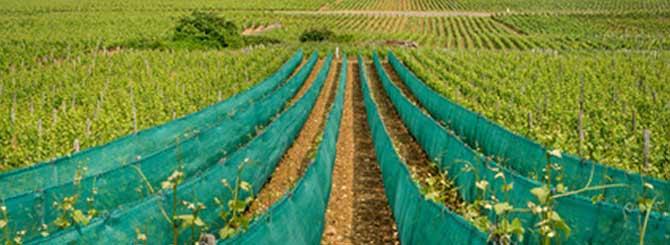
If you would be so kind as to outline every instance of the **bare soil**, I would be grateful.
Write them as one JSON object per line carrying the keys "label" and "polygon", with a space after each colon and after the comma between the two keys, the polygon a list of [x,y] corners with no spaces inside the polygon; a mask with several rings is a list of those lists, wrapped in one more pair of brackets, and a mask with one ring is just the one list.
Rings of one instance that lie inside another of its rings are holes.
{"label": "bare soil", "polygon": [[[303,85],[300,89],[291,100],[288,104],[287,107],[292,105],[296,102],[307,92],[313,81],[315,79],[323,65],[324,61],[325,60],[321,59],[316,62],[316,63],[313,68],[313,69],[308,77],[305,81]],[[292,75],[295,76],[297,72],[296,72]],[[306,62],[302,64],[306,64]]]}
{"label": "bare soil", "polygon": [[258,34],[275,29],[281,28],[283,26],[279,23],[275,23],[273,24],[272,24],[264,26],[259,26],[255,28],[248,28],[244,29],[242,33],[240,34],[246,36]]}
{"label": "bare soil", "polygon": [[369,74],[370,89],[372,94],[373,100],[377,103],[380,114],[385,127],[387,129],[395,147],[396,147],[401,158],[409,167],[421,177],[426,177],[430,162],[429,158],[423,150],[416,142],[405,126],[402,120],[398,114],[395,108],[387,96],[382,85],[374,64],[370,64],[367,69]]}
{"label": "bare soil", "polygon": [[397,230],[390,207],[385,194],[379,166],[377,162],[368,124],[366,111],[361,91],[358,65],[353,59],[349,61],[348,83],[346,90],[344,111],[337,148],[337,155],[333,173],[333,182],[327,212],[322,244],[398,244]]}
{"label": "bare soil", "polygon": [[[401,157],[409,167],[416,180],[425,186],[425,180],[430,177],[436,176],[440,176],[440,171],[439,167],[435,166],[422,148],[408,130],[385,92],[379,79],[371,79],[370,80],[374,99],[378,104],[382,119],[393,141],[394,145],[398,150]],[[446,183],[441,183],[443,188],[448,191],[442,194],[445,198],[443,204],[453,211],[461,214],[467,204],[458,194],[457,187],[450,181]],[[422,108],[411,92],[407,88],[393,68],[390,63],[382,63],[385,71],[393,84],[400,88],[404,95],[419,108],[428,115],[426,110]]]}
{"label": "bare soil", "polygon": [[363,100],[363,96],[360,86],[360,82],[358,64],[352,62],[354,78],[353,83],[354,87],[353,91],[354,131],[354,143],[355,147],[354,158],[354,179],[353,183],[354,203],[352,234],[351,240],[353,244],[398,244],[397,228],[388,202],[385,193],[380,169],[376,159],[374,147],[371,136],[371,131],[367,121],[367,116]]}
{"label": "bare soil", "polygon": [[353,214],[354,204],[353,200],[354,196],[353,188],[354,178],[354,165],[355,157],[354,130],[353,91],[355,89],[353,82],[354,76],[351,63],[349,63],[347,70],[347,83],[345,89],[344,103],[339,135],[336,147],[337,151],[333,171],[330,196],[325,217],[325,227],[322,239],[322,244],[352,244]]}

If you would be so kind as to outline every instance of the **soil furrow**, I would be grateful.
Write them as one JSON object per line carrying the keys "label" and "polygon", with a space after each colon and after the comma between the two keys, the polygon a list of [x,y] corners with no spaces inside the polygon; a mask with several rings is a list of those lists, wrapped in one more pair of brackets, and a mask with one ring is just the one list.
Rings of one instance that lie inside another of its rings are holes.
{"label": "soil furrow", "polygon": [[[378,104],[382,119],[393,141],[394,146],[398,149],[400,156],[409,167],[415,180],[419,182],[422,186],[427,186],[427,180],[434,177],[441,178],[447,178],[447,176],[443,176],[439,167],[434,164],[406,127],[386,93],[379,80],[370,79],[372,92],[374,99]],[[462,215],[467,203],[461,199],[453,182],[450,179],[445,181],[436,181],[434,188],[442,190],[440,194],[441,202],[450,209]],[[412,94],[403,85],[401,88],[400,84],[404,85],[389,63],[381,63],[385,71],[393,84],[400,88],[404,95],[409,98],[416,105],[418,105]],[[416,107],[423,109],[419,106]]]}
{"label": "soil furrow", "polygon": [[[323,130],[330,106],[333,102],[336,92],[337,78],[339,68],[334,60],[331,64],[327,79],[307,120],[294,142],[284,155],[278,164],[269,180],[266,182],[247,212],[249,214],[259,214],[266,211],[272,204],[279,200],[286,191],[293,187],[296,182],[302,177],[307,167],[314,159],[314,155],[318,147]],[[319,68],[314,70],[318,73],[325,62],[321,59],[318,64]],[[311,85],[316,76],[313,71],[309,79]]]}
{"label": "soil furrow", "polygon": [[287,105],[286,107],[289,107],[298,101],[307,91],[318,74],[320,70],[323,65],[324,61],[323,59],[319,59],[314,66],[310,74],[306,80],[305,81],[303,85]]}
{"label": "soil furrow", "polygon": [[356,86],[352,83],[353,77],[352,62],[349,62],[347,69],[347,83],[345,89],[343,111],[338,141],[336,147],[336,157],[333,172],[331,187],[331,191],[325,218],[325,227],[322,239],[322,244],[352,244],[352,239],[353,201],[354,195],[353,191],[354,161],[355,152],[354,137],[354,132],[353,91]]}
{"label": "soil furrow", "polygon": [[372,141],[370,128],[367,122],[367,117],[362,92],[360,88],[360,81],[358,63],[352,63],[354,78],[353,82],[354,88],[353,99],[354,122],[354,146],[356,150],[354,153],[354,179],[353,183],[354,203],[354,207],[352,233],[353,235],[351,240],[353,244],[397,244],[398,241],[395,222],[388,202],[385,193],[380,169],[375,156],[374,145]]}
{"label": "soil furrow", "polygon": [[427,169],[430,165],[430,159],[423,150],[416,142],[405,126],[402,120],[398,114],[395,108],[387,96],[382,85],[374,64],[370,64],[367,70],[375,72],[369,72],[369,82],[373,100],[377,103],[380,114],[385,127],[389,133],[394,145],[397,149],[400,156],[413,172],[418,172],[419,176],[425,176]]}

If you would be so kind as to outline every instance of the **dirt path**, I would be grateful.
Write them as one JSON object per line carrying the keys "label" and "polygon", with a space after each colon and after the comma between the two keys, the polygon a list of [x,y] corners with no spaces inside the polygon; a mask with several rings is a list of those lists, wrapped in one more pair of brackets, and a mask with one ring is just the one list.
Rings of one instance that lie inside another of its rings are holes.
{"label": "dirt path", "polygon": [[244,29],[241,35],[246,36],[258,34],[275,29],[281,28],[283,26],[279,23],[276,23],[265,26],[259,26],[255,28],[248,28]]}
{"label": "dirt path", "polygon": [[425,176],[425,172],[430,163],[429,158],[420,146],[416,143],[414,139],[410,134],[385,92],[375,67],[372,63],[368,68],[369,73],[370,81],[370,88],[373,99],[377,104],[382,120],[392,139],[394,145],[397,149],[402,159],[410,166],[413,171],[418,171],[422,172],[420,176]]}
{"label": "dirt path", "polygon": [[354,60],[349,60],[348,83],[346,89],[344,109],[340,135],[337,146],[337,155],[333,173],[333,180],[329,204],[326,214],[326,221],[322,244],[398,244],[396,229],[395,223],[385,194],[380,170],[375,157],[374,147],[367,122],[367,116],[360,87],[360,81],[358,65]]}
{"label": "dirt path", "polygon": [[353,204],[354,162],[355,158],[354,131],[353,92],[354,89],[352,63],[350,62],[347,69],[347,84],[345,88],[345,93],[342,118],[338,140],[336,148],[337,150],[332,179],[330,196],[325,218],[325,227],[322,239],[322,244],[353,244],[352,238]]}
{"label": "dirt path", "polygon": [[[296,139],[278,164],[272,175],[257,195],[257,199],[253,202],[246,214],[258,214],[263,212],[275,202],[279,200],[283,194],[293,186],[297,180],[301,178],[308,165],[313,159],[313,155],[318,147],[318,136],[322,133],[324,124],[330,104],[334,100],[337,70],[334,61],[326,81],[312,110],[308,118]],[[310,86],[324,61],[320,59],[319,64],[311,74],[309,80]],[[302,95],[296,96],[299,99]]]}
{"label": "dirt path", "polygon": [[413,94],[409,90],[402,81],[398,74],[396,73],[391,64],[386,62],[382,62],[383,67],[390,79],[392,83],[400,89],[405,97],[409,99],[415,105],[425,113],[428,115],[430,115],[427,110],[424,109]]}
{"label": "dirt path", "polygon": [[[314,79],[318,74],[320,70],[323,65],[324,61],[323,59],[319,59],[314,66],[313,69],[308,77],[305,81],[303,85],[300,89],[291,100],[287,106],[287,107],[292,105],[300,99],[307,91],[311,85]],[[307,64],[305,63],[309,60],[305,61],[301,66]]]}
{"label": "dirt path", "polygon": [[354,77],[353,83],[354,87],[353,99],[354,121],[356,122],[354,126],[354,144],[356,150],[354,154],[354,180],[353,184],[354,200],[354,206],[352,234],[353,234],[352,241],[355,244],[397,244],[398,241],[395,222],[388,202],[385,193],[381,176],[381,172],[377,163],[369,126],[367,122],[367,117],[360,84],[358,64],[352,62]]}
{"label": "dirt path", "polygon": [[495,14],[491,12],[480,12],[458,11],[376,11],[354,10],[339,10],[337,11],[273,11],[273,13],[281,14],[304,15],[357,15],[380,16],[404,16],[427,17],[455,16],[485,17],[489,17]]}

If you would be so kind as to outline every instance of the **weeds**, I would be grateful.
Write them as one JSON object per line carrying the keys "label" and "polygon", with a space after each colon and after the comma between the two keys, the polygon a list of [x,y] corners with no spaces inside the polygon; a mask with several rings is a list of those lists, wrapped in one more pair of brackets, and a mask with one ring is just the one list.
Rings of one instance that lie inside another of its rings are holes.
{"label": "weeds", "polygon": [[[591,186],[591,184],[595,169],[591,169],[591,175],[586,185],[581,189],[569,191],[562,182],[563,178],[561,165],[549,162],[552,155],[561,158],[561,152],[557,150],[547,152],[547,164],[543,170],[543,184],[530,190],[530,194],[535,197],[536,201],[528,201],[526,208],[517,208],[509,203],[510,199],[509,193],[514,187],[513,182],[508,182],[504,173],[499,168],[491,168],[496,172],[494,179],[503,181],[501,189],[504,193],[504,200],[500,200],[494,195],[488,196],[490,188],[489,181],[481,180],[472,164],[466,163],[461,172],[472,172],[475,176],[475,186],[478,191],[476,200],[462,210],[463,216],[480,230],[489,233],[489,240],[502,244],[511,244],[517,241],[523,241],[526,229],[518,218],[510,219],[510,213],[531,213],[537,217],[539,221],[533,225],[533,231],[541,236],[541,244],[550,244],[561,241],[570,236],[571,230],[555,209],[557,204],[556,200],[588,191],[601,190],[612,188],[627,187],[623,184],[610,184],[595,186]],[[647,214],[641,232],[641,244],[643,239],[649,214],[655,200],[651,200],[640,205],[640,210],[645,210]],[[486,213],[495,214],[494,224],[486,218]],[[552,172],[557,172],[556,176],[552,177]],[[556,186],[553,194],[551,186]]]}
{"label": "weeds", "polygon": [[[81,181],[87,170],[88,170],[86,166],[77,168],[73,181],[73,186],[75,194],[71,196],[64,197],[61,202],[55,202],[51,205],[58,210],[59,214],[54,223],[58,228],[63,229],[67,228],[73,225],[88,225],[91,219],[97,216],[98,212],[93,206],[97,192],[94,181],[90,196],[86,198],[87,208],[86,210],[78,209],[76,205],[81,196],[82,189],[81,185]],[[43,224],[42,236],[48,235],[47,228]]]}
{"label": "weeds", "polygon": [[[229,184],[226,179],[221,180],[222,185],[229,190],[232,195],[232,199],[227,202],[225,206],[218,198],[215,198],[215,203],[221,207],[223,211],[218,216],[226,222],[226,225],[218,231],[220,239],[227,239],[247,229],[252,218],[244,215],[247,206],[253,202],[254,198],[254,193],[251,186],[248,182],[241,180],[241,174],[245,166],[249,161],[248,157],[238,169],[238,173],[236,178],[234,187]],[[243,200],[240,200],[241,191],[245,191],[249,196]]]}

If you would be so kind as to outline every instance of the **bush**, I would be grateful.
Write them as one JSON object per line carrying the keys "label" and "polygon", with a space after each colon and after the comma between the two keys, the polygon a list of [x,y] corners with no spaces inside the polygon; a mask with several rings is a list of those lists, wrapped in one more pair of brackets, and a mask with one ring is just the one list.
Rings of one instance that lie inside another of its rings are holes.
{"label": "bush", "polygon": [[232,47],[241,47],[243,44],[243,40],[235,23],[213,13],[207,12],[194,11],[191,15],[180,18],[174,30],[174,35],[173,40],[183,42],[192,43],[196,46]]}
{"label": "bush", "polygon": [[299,40],[302,42],[317,41],[317,42],[329,40],[333,39],[335,37],[335,33],[330,30],[323,28],[321,29],[309,29],[304,31],[300,36]]}

